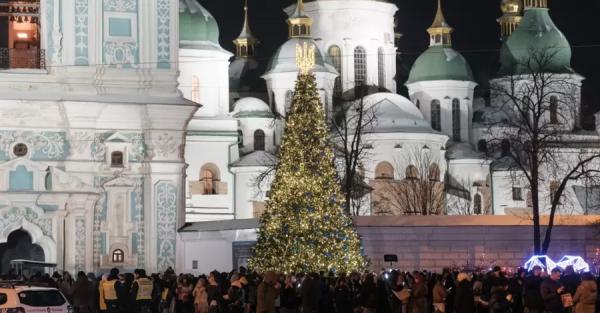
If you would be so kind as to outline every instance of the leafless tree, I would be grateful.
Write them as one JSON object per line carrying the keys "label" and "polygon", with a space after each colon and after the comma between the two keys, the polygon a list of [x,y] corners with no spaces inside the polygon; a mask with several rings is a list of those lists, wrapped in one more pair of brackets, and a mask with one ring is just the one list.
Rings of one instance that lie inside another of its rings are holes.
{"label": "leafless tree", "polygon": [[470,179],[462,180],[455,182],[450,182],[447,177],[445,185],[446,193],[446,214],[451,215],[473,215],[490,214],[491,210],[491,190],[488,181],[478,181],[474,182]]}
{"label": "leafless tree", "polygon": [[[534,248],[536,253],[545,254],[549,248],[556,214],[563,205],[568,183],[585,179],[593,179],[598,176],[598,163],[600,156],[597,149],[584,149],[590,145],[576,135],[579,125],[579,88],[581,80],[576,75],[555,73],[552,69],[557,55],[556,49],[547,49],[543,51],[531,51],[528,59],[515,64],[514,68],[520,73],[495,80],[491,85],[492,98],[499,101],[493,105],[504,118],[488,122],[487,134],[488,138],[488,150],[500,157],[505,170],[509,171],[514,181],[524,182],[532,194],[527,202],[532,211]],[[549,219],[543,240],[540,216],[547,207]],[[549,205],[545,207],[543,193],[549,191]]]}
{"label": "leafless tree", "polygon": [[444,183],[441,180],[441,173],[439,165],[439,158],[431,154],[428,149],[413,148],[405,154],[395,167],[397,173],[396,177],[405,177],[401,180],[379,178],[374,181],[374,205],[377,214],[385,215],[389,214],[394,215],[439,215],[444,213],[445,199]]}
{"label": "leafless tree", "polygon": [[367,87],[350,92],[356,95],[358,92],[359,97],[348,101],[343,101],[341,110],[335,114],[331,122],[334,152],[339,165],[340,173],[340,183],[345,197],[347,212],[352,215],[360,215],[363,207],[365,197],[370,191],[370,187],[365,182],[365,174],[361,167],[368,158],[370,143],[365,136],[376,121],[376,110],[373,106],[369,106],[365,103],[363,95],[367,93]]}

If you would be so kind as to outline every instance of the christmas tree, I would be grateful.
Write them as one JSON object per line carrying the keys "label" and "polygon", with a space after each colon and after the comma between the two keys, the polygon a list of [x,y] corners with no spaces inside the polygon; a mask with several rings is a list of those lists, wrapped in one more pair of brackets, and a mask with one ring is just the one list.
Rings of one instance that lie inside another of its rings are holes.
{"label": "christmas tree", "polygon": [[250,268],[259,272],[272,271],[280,273],[293,273],[328,272],[345,273],[364,269],[365,261],[360,251],[360,241],[351,219],[344,211],[343,197],[336,179],[337,173],[333,163],[334,155],[328,143],[329,133],[316,85],[315,76],[309,71],[314,63],[314,47],[307,48],[305,44],[304,49],[298,47],[304,57],[297,60],[301,70],[296,83],[292,106],[287,116],[285,132],[279,154],[279,160],[266,209],[261,217],[258,241],[254,249],[254,254],[249,263]]}

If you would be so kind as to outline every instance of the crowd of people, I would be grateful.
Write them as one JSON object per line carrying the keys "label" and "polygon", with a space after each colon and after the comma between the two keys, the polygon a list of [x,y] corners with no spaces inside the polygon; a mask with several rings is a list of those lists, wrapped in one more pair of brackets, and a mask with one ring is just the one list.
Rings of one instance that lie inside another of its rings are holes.
{"label": "crowd of people", "polygon": [[171,268],[161,274],[146,275],[145,271],[140,269],[130,273],[121,273],[116,269],[100,277],[80,271],[74,279],[69,273],[49,275],[36,274],[29,280],[44,283],[57,288],[67,297],[77,313],[93,313],[97,312],[118,313],[300,313],[505,313],[600,313],[598,284],[600,279],[589,273],[576,273],[570,266],[563,272],[556,268],[547,273],[538,266],[528,272],[522,269],[510,273],[496,267],[486,273],[470,273],[446,269],[440,273],[417,271],[411,273],[394,270],[383,271],[379,273],[355,273],[348,275],[316,274],[296,274],[280,275],[270,272],[259,275],[243,268],[229,273],[212,272],[207,275],[176,274]]}

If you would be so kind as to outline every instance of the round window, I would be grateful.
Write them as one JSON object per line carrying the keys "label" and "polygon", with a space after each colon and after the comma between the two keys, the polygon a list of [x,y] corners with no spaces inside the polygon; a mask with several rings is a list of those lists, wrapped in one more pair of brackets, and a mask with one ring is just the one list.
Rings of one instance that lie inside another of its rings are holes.
{"label": "round window", "polygon": [[22,143],[17,143],[13,148],[13,152],[15,156],[19,157],[26,156],[28,152],[28,148],[26,144]]}

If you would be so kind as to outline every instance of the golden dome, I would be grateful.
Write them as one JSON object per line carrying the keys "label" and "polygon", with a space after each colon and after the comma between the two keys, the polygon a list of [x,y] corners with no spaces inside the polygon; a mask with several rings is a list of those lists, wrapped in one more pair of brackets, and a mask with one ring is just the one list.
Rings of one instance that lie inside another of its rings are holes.
{"label": "golden dome", "polygon": [[523,5],[521,0],[502,0],[501,5],[501,9],[504,14],[517,14],[521,13]]}

